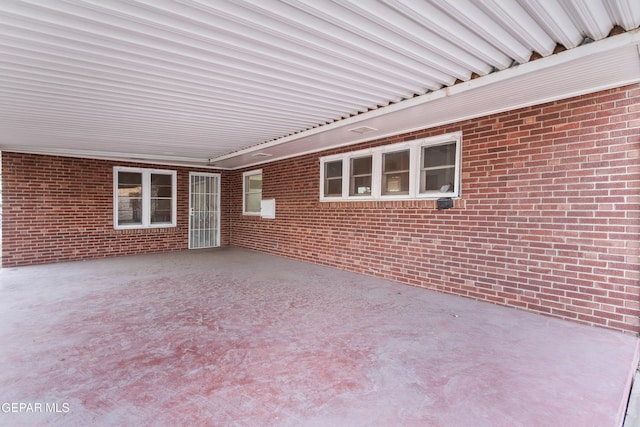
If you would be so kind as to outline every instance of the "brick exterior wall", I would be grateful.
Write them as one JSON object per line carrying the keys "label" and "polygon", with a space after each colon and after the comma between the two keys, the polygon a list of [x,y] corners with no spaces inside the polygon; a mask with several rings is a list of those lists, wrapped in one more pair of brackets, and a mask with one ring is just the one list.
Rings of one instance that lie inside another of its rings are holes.
{"label": "brick exterior wall", "polygon": [[[188,220],[189,172],[197,170],[162,165],[137,164],[96,160],[2,152],[3,189],[2,262],[4,267],[136,254],[164,252],[188,249]],[[124,166],[177,170],[177,226],[170,228],[127,230],[113,230],[113,166]],[[221,244],[226,246],[229,242],[228,211],[228,198],[221,197],[222,208],[221,221]],[[221,181],[221,190],[223,194],[229,190],[223,174]]]}
{"label": "brick exterior wall", "polygon": [[[277,219],[269,220],[242,215],[242,171],[234,171],[231,178],[231,244],[384,278],[426,288],[628,332],[640,332],[640,84],[620,88],[357,145],[263,165],[263,198],[276,198]],[[437,211],[434,201],[386,202],[319,202],[319,156],[447,133],[463,131],[462,196],[451,210]]]}

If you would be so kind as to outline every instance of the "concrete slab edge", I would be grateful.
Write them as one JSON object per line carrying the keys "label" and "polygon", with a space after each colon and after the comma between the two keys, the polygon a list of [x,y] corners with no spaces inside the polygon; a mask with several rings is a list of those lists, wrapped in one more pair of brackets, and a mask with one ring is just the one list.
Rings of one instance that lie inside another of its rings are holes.
{"label": "concrete slab edge", "polygon": [[640,362],[638,362],[638,351],[640,348],[640,340],[636,346],[636,357],[635,359],[638,363],[634,366],[637,366],[635,373],[632,377],[630,387],[628,403],[626,409],[626,414],[623,419],[623,427],[640,427]]}

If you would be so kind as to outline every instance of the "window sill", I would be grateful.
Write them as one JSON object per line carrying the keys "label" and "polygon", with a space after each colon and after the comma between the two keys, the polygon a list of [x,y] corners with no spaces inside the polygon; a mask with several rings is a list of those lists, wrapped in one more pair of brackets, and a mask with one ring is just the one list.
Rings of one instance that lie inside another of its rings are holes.
{"label": "window sill", "polygon": [[416,197],[408,196],[409,195],[391,196],[388,195],[379,197],[367,196],[358,197],[360,196],[345,197],[320,197],[320,202],[384,202],[407,201],[434,201],[440,198],[445,198],[460,199],[460,195],[453,193],[434,193],[432,194],[427,194]]}
{"label": "window sill", "polygon": [[[318,208],[331,210],[336,209],[345,210],[356,209],[405,209],[428,210],[437,210],[437,198],[406,199],[384,200],[377,199],[359,200],[323,200],[318,204]],[[454,207],[465,209],[464,199],[457,197],[451,197],[454,201]]]}
{"label": "window sill", "polygon": [[145,226],[114,226],[114,230],[118,231],[137,230],[143,231],[146,230],[167,229],[176,228],[176,224],[173,224],[167,223],[165,224],[161,224]]}
{"label": "window sill", "polygon": [[137,234],[143,235],[146,234],[172,234],[182,232],[182,229],[176,226],[167,226],[163,227],[157,227],[135,228],[122,228],[114,229],[113,233],[118,235],[125,234],[123,235],[130,234],[134,235]]}

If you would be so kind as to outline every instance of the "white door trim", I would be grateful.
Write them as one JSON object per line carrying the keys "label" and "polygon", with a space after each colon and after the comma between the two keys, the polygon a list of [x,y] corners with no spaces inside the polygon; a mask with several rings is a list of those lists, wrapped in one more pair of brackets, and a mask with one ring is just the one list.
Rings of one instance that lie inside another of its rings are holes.
{"label": "white door trim", "polygon": [[[189,172],[189,209],[188,214],[189,218],[188,235],[189,240],[188,245],[189,249],[197,249],[215,247],[220,247],[220,212],[221,214],[220,200],[221,174],[217,173]],[[204,178],[214,178],[214,188],[211,188],[211,192],[201,195],[204,197],[196,198],[194,191],[194,179],[199,177]],[[213,209],[210,209],[210,197],[213,197]],[[203,220],[205,223],[205,227],[201,228]],[[194,223],[199,220],[199,224]],[[209,199],[209,203],[205,202]],[[199,228],[195,228],[197,224]]]}

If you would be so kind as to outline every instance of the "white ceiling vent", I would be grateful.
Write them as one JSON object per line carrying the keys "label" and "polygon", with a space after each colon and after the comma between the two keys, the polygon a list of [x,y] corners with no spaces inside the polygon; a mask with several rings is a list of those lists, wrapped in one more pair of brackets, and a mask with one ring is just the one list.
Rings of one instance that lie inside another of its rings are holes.
{"label": "white ceiling vent", "polygon": [[273,155],[271,154],[262,152],[258,152],[251,155],[254,157],[270,157]]}
{"label": "white ceiling vent", "polygon": [[379,130],[378,129],[366,126],[362,126],[354,128],[348,130],[359,134],[364,134],[372,132]]}

